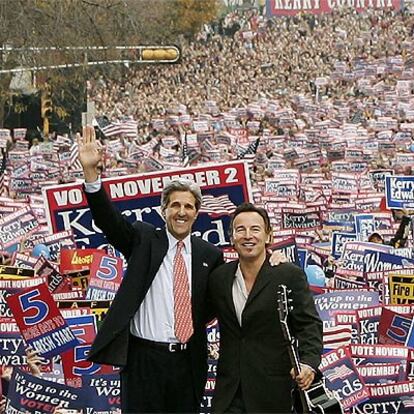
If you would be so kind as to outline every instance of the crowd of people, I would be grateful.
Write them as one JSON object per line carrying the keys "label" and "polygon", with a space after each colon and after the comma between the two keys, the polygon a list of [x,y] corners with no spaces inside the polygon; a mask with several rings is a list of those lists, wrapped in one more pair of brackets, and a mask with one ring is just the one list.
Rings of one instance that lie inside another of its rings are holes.
{"label": "crowd of people", "polygon": [[[306,14],[289,17],[267,18],[254,11],[238,15],[236,11],[226,19],[241,28],[232,36],[220,34],[209,27],[205,28],[196,41],[184,41],[181,45],[182,56],[180,65],[151,66],[137,65],[124,72],[122,77],[115,79],[98,78],[92,81],[91,97],[96,103],[98,112],[114,118],[130,115],[143,124],[157,116],[170,113],[179,105],[185,105],[190,114],[200,115],[205,112],[204,101],[215,101],[220,111],[228,111],[235,108],[246,106],[262,97],[273,99],[280,96],[288,105],[295,94],[314,96],[316,79],[322,77],[331,79],[323,93],[328,99],[347,99],[350,105],[359,99],[355,83],[330,78],[336,66],[341,62],[349,71],[357,61],[371,62],[395,56],[410,56],[414,19],[411,15],[388,10],[375,10],[358,13],[351,9],[342,9],[331,14],[315,16]],[[379,74],[378,78],[391,83],[394,78],[386,73]]]}
{"label": "crowd of people", "polygon": [[[395,255],[404,255],[403,269],[409,271],[414,248],[411,208],[390,211],[385,205],[384,177],[390,173],[410,178],[414,164],[414,57],[412,53],[414,37],[414,17],[402,11],[388,10],[357,11],[343,8],[330,14],[269,18],[254,10],[231,12],[220,21],[205,26],[193,41],[182,39],[180,64],[138,66],[125,69],[122,78],[98,77],[89,81],[88,96],[96,105],[96,132],[100,140],[96,169],[105,177],[192,167],[237,160],[249,162],[252,200],[268,212],[276,247],[294,238],[295,247],[307,251],[303,267],[310,283],[318,294],[338,293],[341,288],[378,291],[377,301],[370,304],[382,310],[391,302],[383,279],[380,288],[359,269],[354,253],[368,247],[361,245],[336,252],[333,243],[333,231],[354,232],[356,242],[392,243]],[[34,265],[36,241],[48,239],[47,214],[40,192],[44,186],[73,182],[83,175],[78,159],[79,147],[75,137],[51,135],[32,142],[30,148],[21,130],[12,135],[2,130],[0,140],[3,156],[0,166],[0,224],[0,235],[12,215],[29,206],[37,227],[35,233],[24,230],[13,243],[1,241],[2,265]],[[371,342],[363,342],[362,332],[355,333],[355,323],[346,325],[347,336],[332,342],[326,340],[330,329],[336,327],[337,319],[323,317],[325,351],[354,343],[405,344],[375,337]],[[369,232],[353,227],[355,215],[371,215]],[[412,379],[408,367],[405,376],[400,372],[400,380]],[[300,229],[299,221],[315,224]],[[358,404],[356,400],[347,404],[347,410]],[[92,173],[93,187],[98,176]],[[18,261],[15,249],[22,255]],[[125,357],[124,352],[113,357]],[[216,343],[211,348],[216,353]]]}

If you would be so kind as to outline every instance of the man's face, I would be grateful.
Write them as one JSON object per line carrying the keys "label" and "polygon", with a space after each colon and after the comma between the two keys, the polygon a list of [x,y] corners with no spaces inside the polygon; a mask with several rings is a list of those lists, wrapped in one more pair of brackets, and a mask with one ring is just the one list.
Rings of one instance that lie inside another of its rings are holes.
{"label": "man's face", "polygon": [[269,239],[269,233],[266,232],[264,220],[260,214],[256,212],[244,212],[237,215],[233,222],[232,234],[234,247],[241,259],[248,260],[254,260],[266,255],[266,243]]}
{"label": "man's face", "polygon": [[197,217],[196,205],[195,207],[196,200],[192,193],[187,191],[175,191],[170,194],[169,201],[164,211],[164,215],[169,232],[177,239],[181,240],[191,233],[192,226]]}

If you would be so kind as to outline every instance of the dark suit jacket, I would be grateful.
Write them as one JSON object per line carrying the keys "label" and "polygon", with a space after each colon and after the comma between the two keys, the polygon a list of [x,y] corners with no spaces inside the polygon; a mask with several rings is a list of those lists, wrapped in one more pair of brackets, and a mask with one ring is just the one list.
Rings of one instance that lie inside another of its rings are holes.
{"label": "dark suit jacket", "polygon": [[293,309],[290,315],[293,333],[299,341],[299,350],[301,362],[307,364],[316,369],[319,364],[322,351],[322,323],[317,313],[304,273],[294,265],[286,263],[272,268],[266,260],[261,269],[249,296],[242,314],[242,328],[237,319],[233,302],[232,288],[238,261],[225,264],[216,269],[210,277],[209,290],[219,323],[220,331],[220,356],[218,364],[215,394],[214,394],[212,411],[218,413],[226,412],[240,384],[247,412],[252,413],[290,413],[291,399],[290,394],[293,384],[289,373],[292,367],[281,328],[277,308],[277,292],[279,284],[284,284],[292,291]]}
{"label": "dark suit jacket", "polygon": [[[97,335],[90,351],[88,359],[95,362],[123,367],[127,364],[127,359],[130,323],[143,300],[168,250],[168,239],[165,229],[156,229],[153,225],[142,222],[129,223],[111,203],[105,191],[101,189],[98,193],[85,193],[95,222],[103,232],[111,244],[124,255],[128,262],[128,267],[120,287]],[[189,343],[195,388],[200,399],[205,385],[207,370],[207,354],[205,324],[207,320],[207,289],[208,277],[211,271],[223,262],[222,254],[219,249],[197,237],[192,237],[192,312],[194,327],[194,333]]]}

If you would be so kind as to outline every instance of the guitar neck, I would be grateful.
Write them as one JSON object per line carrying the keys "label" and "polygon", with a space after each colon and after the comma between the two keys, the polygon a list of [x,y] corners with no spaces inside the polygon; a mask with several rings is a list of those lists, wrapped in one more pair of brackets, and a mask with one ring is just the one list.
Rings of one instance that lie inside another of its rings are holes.
{"label": "guitar neck", "polygon": [[295,375],[299,375],[299,374],[301,370],[300,362],[296,346],[295,344],[296,340],[292,337],[290,341],[288,351],[292,366],[294,368],[295,374]]}

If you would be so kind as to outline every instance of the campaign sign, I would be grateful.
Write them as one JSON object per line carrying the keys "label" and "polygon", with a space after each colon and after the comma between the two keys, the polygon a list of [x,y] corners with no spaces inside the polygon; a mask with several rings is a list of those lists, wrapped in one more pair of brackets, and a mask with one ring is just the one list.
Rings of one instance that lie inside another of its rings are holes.
{"label": "campaign sign", "polygon": [[385,178],[388,176],[392,176],[394,172],[394,171],[390,169],[383,169],[381,170],[372,170],[368,172],[370,178],[372,183],[373,187],[380,191],[384,191],[385,185]]}
{"label": "campaign sign", "polygon": [[88,375],[103,374],[112,374],[115,372],[113,367],[94,363],[86,359],[90,350],[92,343],[95,338],[97,330],[96,319],[93,314],[66,318],[66,321],[79,342],[79,344],[72,349],[62,354],[62,362],[65,379],[65,383],[70,386],[78,388],[83,387],[84,383],[83,378]]}
{"label": "campaign sign", "polygon": [[370,394],[362,379],[358,373],[351,357],[346,347],[341,347],[323,355],[321,362],[320,369],[326,379],[326,385],[329,390],[336,392],[343,408],[348,409],[367,400]]}
{"label": "campaign sign", "polygon": [[380,364],[360,366],[356,367],[358,373],[363,379],[365,384],[370,385],[375,385],[393,383],[399,381],[400,374],[401,370],[401,363],[393,363],[391,364]]}
{"label": "campaign sign", "polygon": [[90,274],[88,288],[86,294],[86,299],[91,300],[110,300],[114,299],[116,293],[122,281],[123,274],[122,259],[110,256],[103,253],[96,254],[95,252],[90,270]]}
{"label": "campaign sign", "polygon": [[37,261],[37,259],[25,254],[15,252],[13,255],[12,260],[12,264],[18,268],[31,269],[33,269]]}
{"label": "campaign sign", "polygon": [[337,259],[342,255],[345,245],[346,242],[351,241],[355,241],[357,237],[355,233],[337,232],[332,232],[332,249],[331,253],[334,258]]}
{"label": "campaign sign", "polygon": [[383,344],[392,344],[403,345],[406,343],[413,317],[413,315],[405,315],[397,313],[390,309],[384,308],[381,315],[378,330],[378,343]]}
{"label": "campaign sign", "polygon": [[34,277],[35,278],[13,279],[6,279],[4,280],[0,279],[0,317],[4,317],[13,318],[13,313],[9,306],[7,301],[8,297],[22,291],[24,289],[44,283],[46,283],[46,279]]}
{"label": "campaign sign", "polygon": [[363,278],[364,262],[364,250],[359,246],[354,246],[357,244],[353,242],[346,242],[341,256],[337,263],[337,275],[357,277],[358,278]]}
{"label": "campaign sign", "polygon": [[59,268],[61,273],[73,270],[78,270],[82,269],[86,267],[89,268],[92,263],[94,253],[102,252],[102,250],[94,249],[65,249],[67,248],[61,250],[60,255],[60,261]]}
{"label": "campaign sign", "polygon": [[378,327],[382,311],[382,306],[374,306],[366,308],[356,310],[358,329],[359,343],[364,344],[378,344]]}
{"label": "campaign sign", "polygon": [[282,229],[308,230],[317,229],[321,228],[321,214],[319,209],[313,209],[313,208],[297,210],[297,209],[282,208]]}
{"label": "campaign sign", "polygon": [[362,241],[367,241],[369,236],[376,231],[374,217],[372,214],[358,214],[354,216],[355,224],[355,229],[358,236],[358,239]]}
{"label": "campaign sign", "polygon": [[395,269],[400,269],[406,267],[414,267],[414,260],[405,258],[405,257],[392,254],[381,251],[375,250],[365,250],[364,255],[364,273],[368,273],[389,271]]}
{"label": "campaign sign", "polygon": [[24,348],[25,348],[24,342],[17,325],[13,318],[0,317],[0,330],[1,334],[0,339],[0,366],[18,366],[25,365],[27,360]]}
{"label": "campaign sign", "polygon": [[46,277],[48,282],[49,290],[52,291],[56,288],[55,287],[61,283],[61,280],[64,276],[59,273],[57,264],[47,260],[42,254],[37,260],[34,268],[38,276]]}
{"label": "campaign sign", "polygon": [[45,357],[50,357],[61,353],[78,345],[78,341],[60,313],[58,308],[51,295],[46,284],[41,284],[8,297],[7,302],[12,312],[22,334],[28,345]]}
{"label": "campaign sign", "polygon": [[352,408],[350,412],[352,414],[380,413],[385,414],[412,414],[414,407],[414,383],[406,381],[392,384],[385,384],[368,386],[371,395],[369,399],[357,406]]}
{"label": "campaign sign", "polygon": [[36,244],[43,244],[49,248],[50,254],[50,259],[54,261],[58,261],[59,255],[62,248],[76,248],[75,240],[74,242],[73,237],[72,231],[68,230],[68,231],[55,232],[54,234],[44,236],[39,238],[36,242]]}
{"label": "campaign sign", "polygon": [[413,328],[414,324],[412,320],[410,325],[408,333],[406,339],[405,344],[407,347],[414,348],[414,330]]}
{"label": "campaign sign", "polygon": [[399,363],[406,360],[408,356],[409,347],[394,345],[395,346],[387,345],[378,345],[356,344],[349,345],[349,349],[355,365],[360,366],[390,363]]}
{"label": "campaign sign", "polygon": [[15,244],[25,236],[34,231],[39,227],[39,224],[36,217],[30,207],[28,206],[19,210],[0,219],[0,249],[4,250],[13,251]]}
{"label": "campaign sign", "polygon": [[61,300],[57,302],[58,307],[61,311],[65,318],[67,317],[94,314],[99,326],[99,322],[102,322],[107,313],[111,303],[110,301],[97,301],[75,300]]}
{"label": "campaign sign", "polygon": [[353,280],[353,278],[351,278],[344,276],[335,275],[333,278],[334,284],[334,288],[337,289],[345,289],[349,290],[354,289],[358,290],[363,289],[367,289],[368,285],[365,281],[361,281]]}
{"label": "campaign sign", "polygon": [[414,268],[409,269],[397,269],[384,273],[388,277],[390,300],[390,304],[410,304],[414,303]]}
{"label": "campaign sign", "polygon": [[[208,202],[203,203],[196,222],[193,227],[193,234],[202,238],[220,247],[229,246],[228,228],[230,220],[229,212],[242,202],[252,200],[247,163],[237,162],[176,170],[172,170],[103,179],[103,185],[113,203],[129,221],[143,220],[159,227],[163,227],[165,223],[160,211],[160,195],[165,184],[173,179],[182,178],[191,180],[199,184],[203,194],[210,196]],[[107,244],[102,232],[94,225],[81,183],[49,187],[42,190],[46,205],[46,212],[49,229],[52,233],[72,229],[75,237],[78,247],[101,247]],[[219,217],[215,213],[220,207],[224,207]]]}
{"label": "campaign sign", "polygon": [[18,279],[30,277],[34,277],[35,273],[33,269],[22,268],[18,267],[10,266],[0,266],[0,279]]}
{"label": "campaign sign", "polygon": [[315,305],[320,317],[324,321],[330,321],[337,312],[352,311],[362,308],[374,306],[379,304],[379,293],[377,292],[347,290],[349,291],[341,291],[325,293],[314,297]]}
{"label": "campaign sign", "polygon": [[288,262],[296,264],[298,266],[300,266],[300,262],[296,243],[295,238],[288,238],[290,239],[283,240],[279,242],[272,244],[271,249],[273,251],[278,251],[282,252],[285,256]]}
{"label": "campaign sign", "polygon": [[414,208],[414,176],[387,176],[385,179],[385,184],[386,202],[387,208],[392,209],[409,209]]}
{"label": "campaign sign", "polygon": [[84,402],[79,390],[54,382],[47,381],[38,377],[33,376],[15,368],[13,372],[9,387],[8,398],[5,413],[21,413],[44,414],[54,413],[57,406],[61,407],[68,410],[76,409],[81,410],[84,406]]}
{"label": "campaign sign", "polygon": [[114,374],[101,375],[85,376],[83,379],[83,384],[82,391],[85,403],[84,407],[85,409],[85,413],[95,413],[116,414],[120,414],[120,395],[121,393],[119,376]]}

